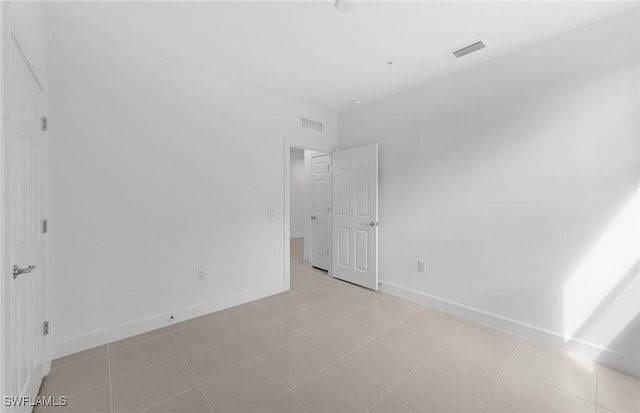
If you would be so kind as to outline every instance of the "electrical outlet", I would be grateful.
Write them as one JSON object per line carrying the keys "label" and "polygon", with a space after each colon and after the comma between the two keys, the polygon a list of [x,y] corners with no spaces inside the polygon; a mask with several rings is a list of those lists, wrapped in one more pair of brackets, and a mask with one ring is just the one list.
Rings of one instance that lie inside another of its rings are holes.
{"label": "electrical outlet", "polygon": [[198,269],[197,274],[197,280],[199,281],[203,281],[207,279],[207,275],[205,270],[203,269]]}
{"label": "electrical outlet", "polygon": [[267,217],[271,218],[275,217],[275,209],[273,208],[267,208]]}
{"label": "electrical outlet", "polygon": [[418,272],[426,272],[426,265],[425,261],[420,261],[419,259],[418,264]]}

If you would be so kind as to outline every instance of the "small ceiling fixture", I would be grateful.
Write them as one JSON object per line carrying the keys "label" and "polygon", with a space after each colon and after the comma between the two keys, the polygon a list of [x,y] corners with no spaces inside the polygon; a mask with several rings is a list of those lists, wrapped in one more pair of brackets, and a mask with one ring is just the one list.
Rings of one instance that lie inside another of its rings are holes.
{"label": "small ceiling fixture", "polygon": [[387,61],[386,64],[387,66],[391,66],[395,63],[392,61]]}
{"label": "small ceiling fixture", "polygon": [[474,52],[482,49],[486,47],[485,43],[482,42],[484,41],[477,41],[454,51],[452,53],[455,57],[459,58]]}
{"label": "small ceiling fixture", "polygon": [[350,11],[353,7],[353,1],[351,0],[336,0],[334,4],[335,7],[338,11],[342,12],[346,12]]}
{"label": "small ceiling fixture", "polygon": [[358,98],[354,99],[352,99],[351,102],[353,104],[358,104],[362,103],[362,99]]}

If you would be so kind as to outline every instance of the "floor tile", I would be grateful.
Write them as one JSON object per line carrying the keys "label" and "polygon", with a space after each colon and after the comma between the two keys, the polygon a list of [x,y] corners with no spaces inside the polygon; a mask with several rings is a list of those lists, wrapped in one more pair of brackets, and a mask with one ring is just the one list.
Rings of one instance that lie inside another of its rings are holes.
{"label": "floor tile", "polygon": [[291,295],[281,295],[274,299],[257,304],[264,310],[272,316],[276,318],[280,318],[310,306],[310,304],[297,300]]}
{"label": "floor tile", "polygon": [[260,325],[273,319],[274,318],[262,309],[255,305],[230,313],[219,315],[219,318],[223,320],[228,326],[236,332],[240,332]]}
{"label": "floor tile", "polygon": [[[87,391],[67,398],[67,402],[66,406],[38,406],[32,411],[36,413],[111,413],[111,398],[109,384],[104,384]],[[57,399],[58,403],[61,401]]]}
{"label": "floor tile", "polygon": [[114,412],[122,413],[129,412],[140,412],[177,395],[197,385],[187,365],[182,357],[178,357],[114,381],[112,385]]}
{"label": "floor tile", "polygon": [[318,286],[313,280],[298,279],[294,279],[292,278],[290,282],[290,288],[291,292],[295,293],[299,293],[308,290],[312,289]]}
{"label": "floor tile", "polygon": [[389,296],[381,292],[376,292],[363,288],[346,293],[338,297],[340,297],[347,300],[360,306],[361,309],[367,308],[381,302]]}
{"label": "floor tile", "polygon": [[333,299],[320,303],[313,307],[322,311],[329,315],[339,319],[344,318],[364,308],[364,304],[350,300],[345,295],[341,295]]}
{"label": "floor tile", "polygon": [[434,374],[448,376],[460,383],[488,397],[507,367],[521,339],[499,331],[473,323],[466,323],[443,343],[438,351],[438,360],[434,370]]}
{"label": "floor tile", "polygon": [[314,307],[309,307],[280,319],[283,323],[297,332],[307,336],[315,332],[337,320],[337,317],[328,314]]}
{"label": "floor tile", "polygon": [[498,403],[493,400],[489,400],[486,405],[483,411],[483,413],[515,413],[514,410],[513,410]]}
{"label": "floor tile", "polygon": [[430,308],[423,308],[423,309],[403,322],[403,324],[412,329],[428,332],[435,337],[443,340],[449,337],[465,323],[465,320]]}
{"label": "floor tile", "polygon": [[225,412],[238,412],[245,413],[258,411],[261,406],[289,391],[290,387],[263,361],[256,359],[224,373],[203,384],[202,386],[204,393],[216,413]]}
{"label": "floor tile", "polygon": [[541,381],[594,403],[596,399],[596,375],[593,369],[589,369],[563,352],[525,340],[519,348],[511,364],[510,368],[529,375]]}
{"label": "floor tile", "polygon": [[335,362],[337,358],[318,348],[307,340],[303,339],[292,342],[285,346],[264,354],[261,358],[291,386],[295,386],[311,376]]}
{"label": "floor tile", "polygon": [[363,287],[344,281],[334,278],[332,278],[331,281],[322,285],[322,288],[333,293],[337,296],[346,294],[348,293],[357,292],[363,289]]}
{"label": "floor tile", "polygon": [[184,356],[189,366],[200,383],[210,379],[216,375],[256,358],[255,354],[238,336],[234,336],[224,339],[218,340],[204,347],[185,354]]}
{"label": "floor tile", "polygon": [[119,350],[110,352],[110,357],[111,379],[114,380],[124,376],[177,356],[179,352],[178,348],[173,338],[170,334],[164,334],[123,348]]}
{"label": "floor tile", "polygon": [[602,366],[598,366],[597,370],[598,378],[598,404],[617,413],[636,412],[640,412],[640,378],[623,373],[613,369]]}
{"label": "floor tile", "polygon": [[209,405],[200,388],[196,387],[170,399],[145,411],[145,413],[213,413],[213,411]]}
{"label": "floor tile", "polygon": [[179,347],[182,352],[187,352],[205,345],[219,339],[227,337],[234,334],[233,330],[225,323],[217,317],[211,316],[201,317],[169,327]]}
{"label": "floor tile", "polygon": [[373,413],[415,413],[415,411],[391,395],[388,395],[369,412]]}
{"label": "floor tile", "polygon": [[86,391],[97,386],[108,383],[109,372],[108,369],[108,357],[107,353],[103,353],[96,356],[71,363],[52,370],[45,378],[39,392],[43,395],[52,396],[65,396],[69,397]]}
{"label": "floor tile", "polygon": [[350,354],[342,360],[343,362],[386,390],[390,391],[421,362],[398,349],[392,349],[379,342],[374,342],[369,343]]}
{"label": "floor tile", "polygon": [[433,375],[429,368],[419,366],[392,391],[392,395],[419,413],[434,412],[481,412],[488,399],[469,388],[449,379]]}
{"label": "floor tile", "polygon": [[353,329],[368,337],[374,337],[382,334],[392,328],[398,322],[390,318],[387,315],[376,312],[370,311],[371,307],[369,307],[355,313],[343,319],[343,322],[348,325]]}
{"label": "floor tile", "polygon": [[469,351],[476,351],[478,357],[487,357],[507,364],[512,358],[522,339],[495,329],[477,324],[472,322],[467,322],[447,339],[446,343],[454,343],[463,347]]}
{"label": "floor tile", "polygon": [[322,349],[339,358],[344,356],[369,341],[370,337],[363,336],[363,334],[353,330],[350,326],[341,321],[338,321],[327,326],[309,337],[309,340],[317,347]]}
{"label": "floor tile", "polygon": [[595,405],[571,394],[551,386],[540,381],[531,376],[519,372],[514,370],[508,369],[498,385],[491,398],[503,406],[519,412],[548,412],[546,413],[586,412],[593,413],[595,410]]}
{"label": "floor tile", "polygon": [[294,391],[288,391],[288,392],[274,399],[262,403],[257,409],[257,413],[314,413],[314,410],[309,407]]}
{"label": "floor tile", "polygon": [[246,344],[254,351],[258,354],[261,354],[277,348],[299,339],[303,336],[279,321],[272,321],[238,334]]}
{"label": "floor tile", "polygon": [[294,389],[307,404],[318,412],[366,412],[373,408],[386,394],[383,389],[351,370],[342,363],[338,362],[299,385]]}
{"label": "floor tile", "polygon": [[72,354],[67,356],[52,360],[51,365],[51,370],[71,363],[89,358],[107,352],[107,345],[103,345],[96,347],[90,349]]}
{"label": "floor tile", "polygon": [[318,287],[312,289],[306,290],[292,296],[295,300],[307,306],[314,305],[334,298],[338,295],[330,290],[328,290],[322,287]]}
{"label": "floor tile", "polygon": [[468,346],[464,346],[459,343],[447,343],[440,348],[436,363],[432,368],[432,374],[453,380],[487,397],[491,395],[491,393],[509,364],[490,357],[483,357],[481,352],[477,351],[469,350]]}
{"label": "floor tile", "polygon": [[112,351],[118,350],[124,347],[144,341],[150,338],[156,337],[160,335],[168,334],[168,329],[165,327],[161,328],[150,331],[130,337],[110,343],[109,344],[109,350]]}
{"label": "floor tile", "polygon": [[395,323],[401,322],[420,311],[425,307],[397,297],[390,297],[368,308],[369,311],[375,314],[383,316],[389,319]]}
{"label": "floor tile", "polygon": [[441,335],[428,330],[417,330],[410,328],[403,324],[394,327],[380,336],[374,339],[374,341],[381,342],[390,348],[398,351],[402,351],[413,358],[421,360],[433,359],[437,354],[440,345],[443,340]]}

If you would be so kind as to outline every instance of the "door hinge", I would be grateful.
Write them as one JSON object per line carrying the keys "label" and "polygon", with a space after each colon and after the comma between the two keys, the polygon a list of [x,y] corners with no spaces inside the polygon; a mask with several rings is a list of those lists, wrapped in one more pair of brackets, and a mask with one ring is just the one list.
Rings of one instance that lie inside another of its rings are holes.
{"label": "door hinge", "polygon": [[331,170],[330,169],[330,164],[327,164],[327,171]]}
{"label": "door hinge", "polygon": [[44,234],[48,233],[48,220],[46,219],[45,218],[42,222],[42,233]]}
{"label": "door hinge", "polygon": [[47,131],[48,129],[48,118],[44,116],[43,116],[41,120],[41,127],[43,131]]}
{"label": "door hinge", "polygon": [[44,321],[43,326],[43,333],[44,335],[48,335],[49,333],[49,321]]}

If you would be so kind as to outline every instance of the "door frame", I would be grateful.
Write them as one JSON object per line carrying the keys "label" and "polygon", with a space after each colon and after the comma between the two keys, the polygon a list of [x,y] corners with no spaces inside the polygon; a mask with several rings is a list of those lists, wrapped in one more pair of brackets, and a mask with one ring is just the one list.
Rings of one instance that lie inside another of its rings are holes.
{"label": "door frame", "polygon": [[287,137],[284,137],[284,214],[283,227],[284,249],[284,283],[289,290],[290,286],[290,199],[290,152],[291,148],[295,148],[320,152],[331,153],[334,149],[331,145],[319,144]]}
{"label": "door frame", "polygon": [[[9,66],[8,56],[13,36],[20,46],[21,50],[29,64],[40,67],[42,62],[37,61],[21,28],[18,19],[12,10],[9,3],[2,1],[0,5],[0,54],[1,58],[0,71],[0,117],[1,121],[0,132],[0,295],[0,331],[6,332],[8,327],[7,308],[8,301],[6,296],[8,289],[7,283],[12,279],[9,249],[11,239],[7,232],[9,217],[7,206],[8,189],[7,182],[8,165],[7,158],[7,139],[10,119],[7,114],[7,98]],[[49,279],[49,237],[45,237],[44,244],[43,293],[45,321],[50,319],[48,294],[50,290]],[[49,207],[48,140],[46,153],[44,201],[43,209],[45,217],[49,217]],[[43,74],[32,66],[33,74],[42,87],[44,116],[48,113],[48,98],[45,80],[38,76]],[[0,365],[5,366],[10,354],[8,354],[7,334],[1,334],[0,339]],[[44,375],[48,374],[50,370],[51,354],[51,341],[45,338]],[[1,369],[0,374],[0,393],[4,397],[8,379],[6,369]]]}

